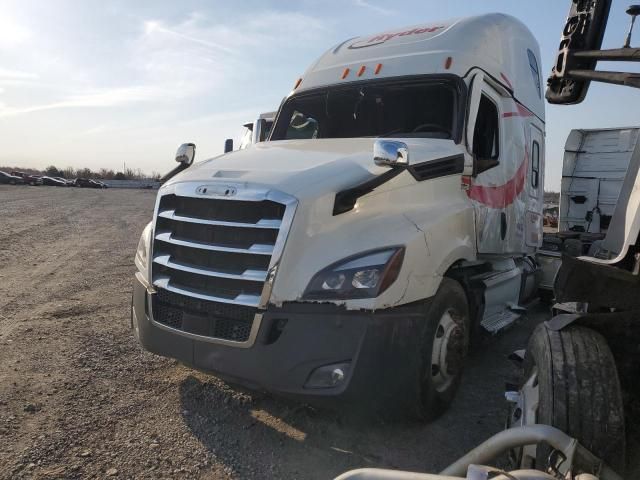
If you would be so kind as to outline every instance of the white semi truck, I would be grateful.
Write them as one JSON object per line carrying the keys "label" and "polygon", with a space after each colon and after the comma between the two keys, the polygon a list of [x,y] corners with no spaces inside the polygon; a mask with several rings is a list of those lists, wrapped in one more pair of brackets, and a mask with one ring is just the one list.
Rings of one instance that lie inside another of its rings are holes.
{"label": "white semi truck", "polygon": [[[143,231],[136,255],[137,268],[132,305],[132,328],[144,348],[242,385],[325,405],[348,404],[426,419],[434,418],[449,405],[459,384],[469,341],[480,330],[496,331],[512,322],[535,292],[533,256],[542,239],[545,115],[538,43],[520,21],[498,13],[411,27],[349,39],[329,49],[306,71],[280,106],[268,141],[194,165],[167,181],[158,193],[153,220]],[[184,144],[175,159],[187,166],[193,162],[194,145]]]}
{"label": "white semi truck", "polygon": [[[254,122],[248,122],[243,125],[243,131],[238,149],[242,150],[256,143],[262,142],[268,139],[277,112],[267,112],[259,115],[259,116]],[[233,151],[233,139],[227,139],[225,142],[225,153]]]}

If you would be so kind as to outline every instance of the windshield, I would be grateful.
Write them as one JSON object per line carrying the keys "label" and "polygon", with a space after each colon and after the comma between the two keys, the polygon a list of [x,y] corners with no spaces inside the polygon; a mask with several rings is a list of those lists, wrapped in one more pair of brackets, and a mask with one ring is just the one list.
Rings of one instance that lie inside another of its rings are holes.
{"label": "windshield", "polygon": [[284,104],[278,117],[271,140],[330,138],[378,137],[406,137],[455,138],[456,130],[455,126],[458,97],[456,87],[452,82],[431,79],[425,80],[372,82],[365,84],[332,87],[292,96]]}

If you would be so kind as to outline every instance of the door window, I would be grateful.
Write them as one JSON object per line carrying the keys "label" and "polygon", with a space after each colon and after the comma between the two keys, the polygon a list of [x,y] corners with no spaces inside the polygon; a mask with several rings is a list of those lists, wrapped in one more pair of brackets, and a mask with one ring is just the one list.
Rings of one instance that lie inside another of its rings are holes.
{"label": "door window", "polygon": [[496,105],[491,101],[487,95],[482,94],[479,106],[474,133],[473,152],[478,158],[493,159],[497,159],[499,154],[499,126],[498,111]]}
{"label": "door window", "polygon": [[474,130],[473,145],[473,153],[476,160],[475,173],[477,174],[498,165],[499,149],[499,118],[498,109],[496,105],[486,94],[482,94],[480,101]]}

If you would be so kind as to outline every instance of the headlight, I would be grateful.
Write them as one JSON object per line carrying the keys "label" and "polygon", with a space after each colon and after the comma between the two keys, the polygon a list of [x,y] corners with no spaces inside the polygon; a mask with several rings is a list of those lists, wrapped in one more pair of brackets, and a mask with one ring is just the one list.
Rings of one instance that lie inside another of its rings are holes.
{"label": "headlight", "polygon": [[331,265],[314,276],[304,293],[303,298],[308,299],[347,299],[374,298],[386,290],[396,279],[400,271],[404,255],[404,247],[393,247],[363,253],[345,259]]}
{"label": "headlight", "polygon": [[140,272],[146,277],[148,268],[148,257],[150,245],[151,237],[152,224],[150,221],[144,228],[140,238],[135,256],[135,264]]}

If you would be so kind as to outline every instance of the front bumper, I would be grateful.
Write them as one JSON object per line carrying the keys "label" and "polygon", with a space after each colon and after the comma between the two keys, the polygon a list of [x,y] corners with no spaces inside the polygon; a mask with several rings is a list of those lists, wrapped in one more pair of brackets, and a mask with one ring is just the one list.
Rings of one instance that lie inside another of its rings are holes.
{"label": "front bumper", "polygon": [[[177,331],[171,331],[152,321],[149,307],[152,293],[137,275],[135,282],[132,305],[132,326],[138,339],[144,348],[159,355],[174,358],[196,369],[213,373],[226,380],[256,390],[265,390],[323,406],[331,406],[340,403],[355,403],[377,409],[392,403],[398,407],[403,398],[413,398],[418,381],[416,377],[419,367],[419,334],[429,301],[424,301],[375,312],[350,311],[333,304],[305,303],[290,303],[280,308],[270,307],[265,311],[253,345],[246,349],[188,337]],[[306,386],[312,373],[319,367],[341,363],[349,363],[344,379],[333,387],[311,388]]]}

